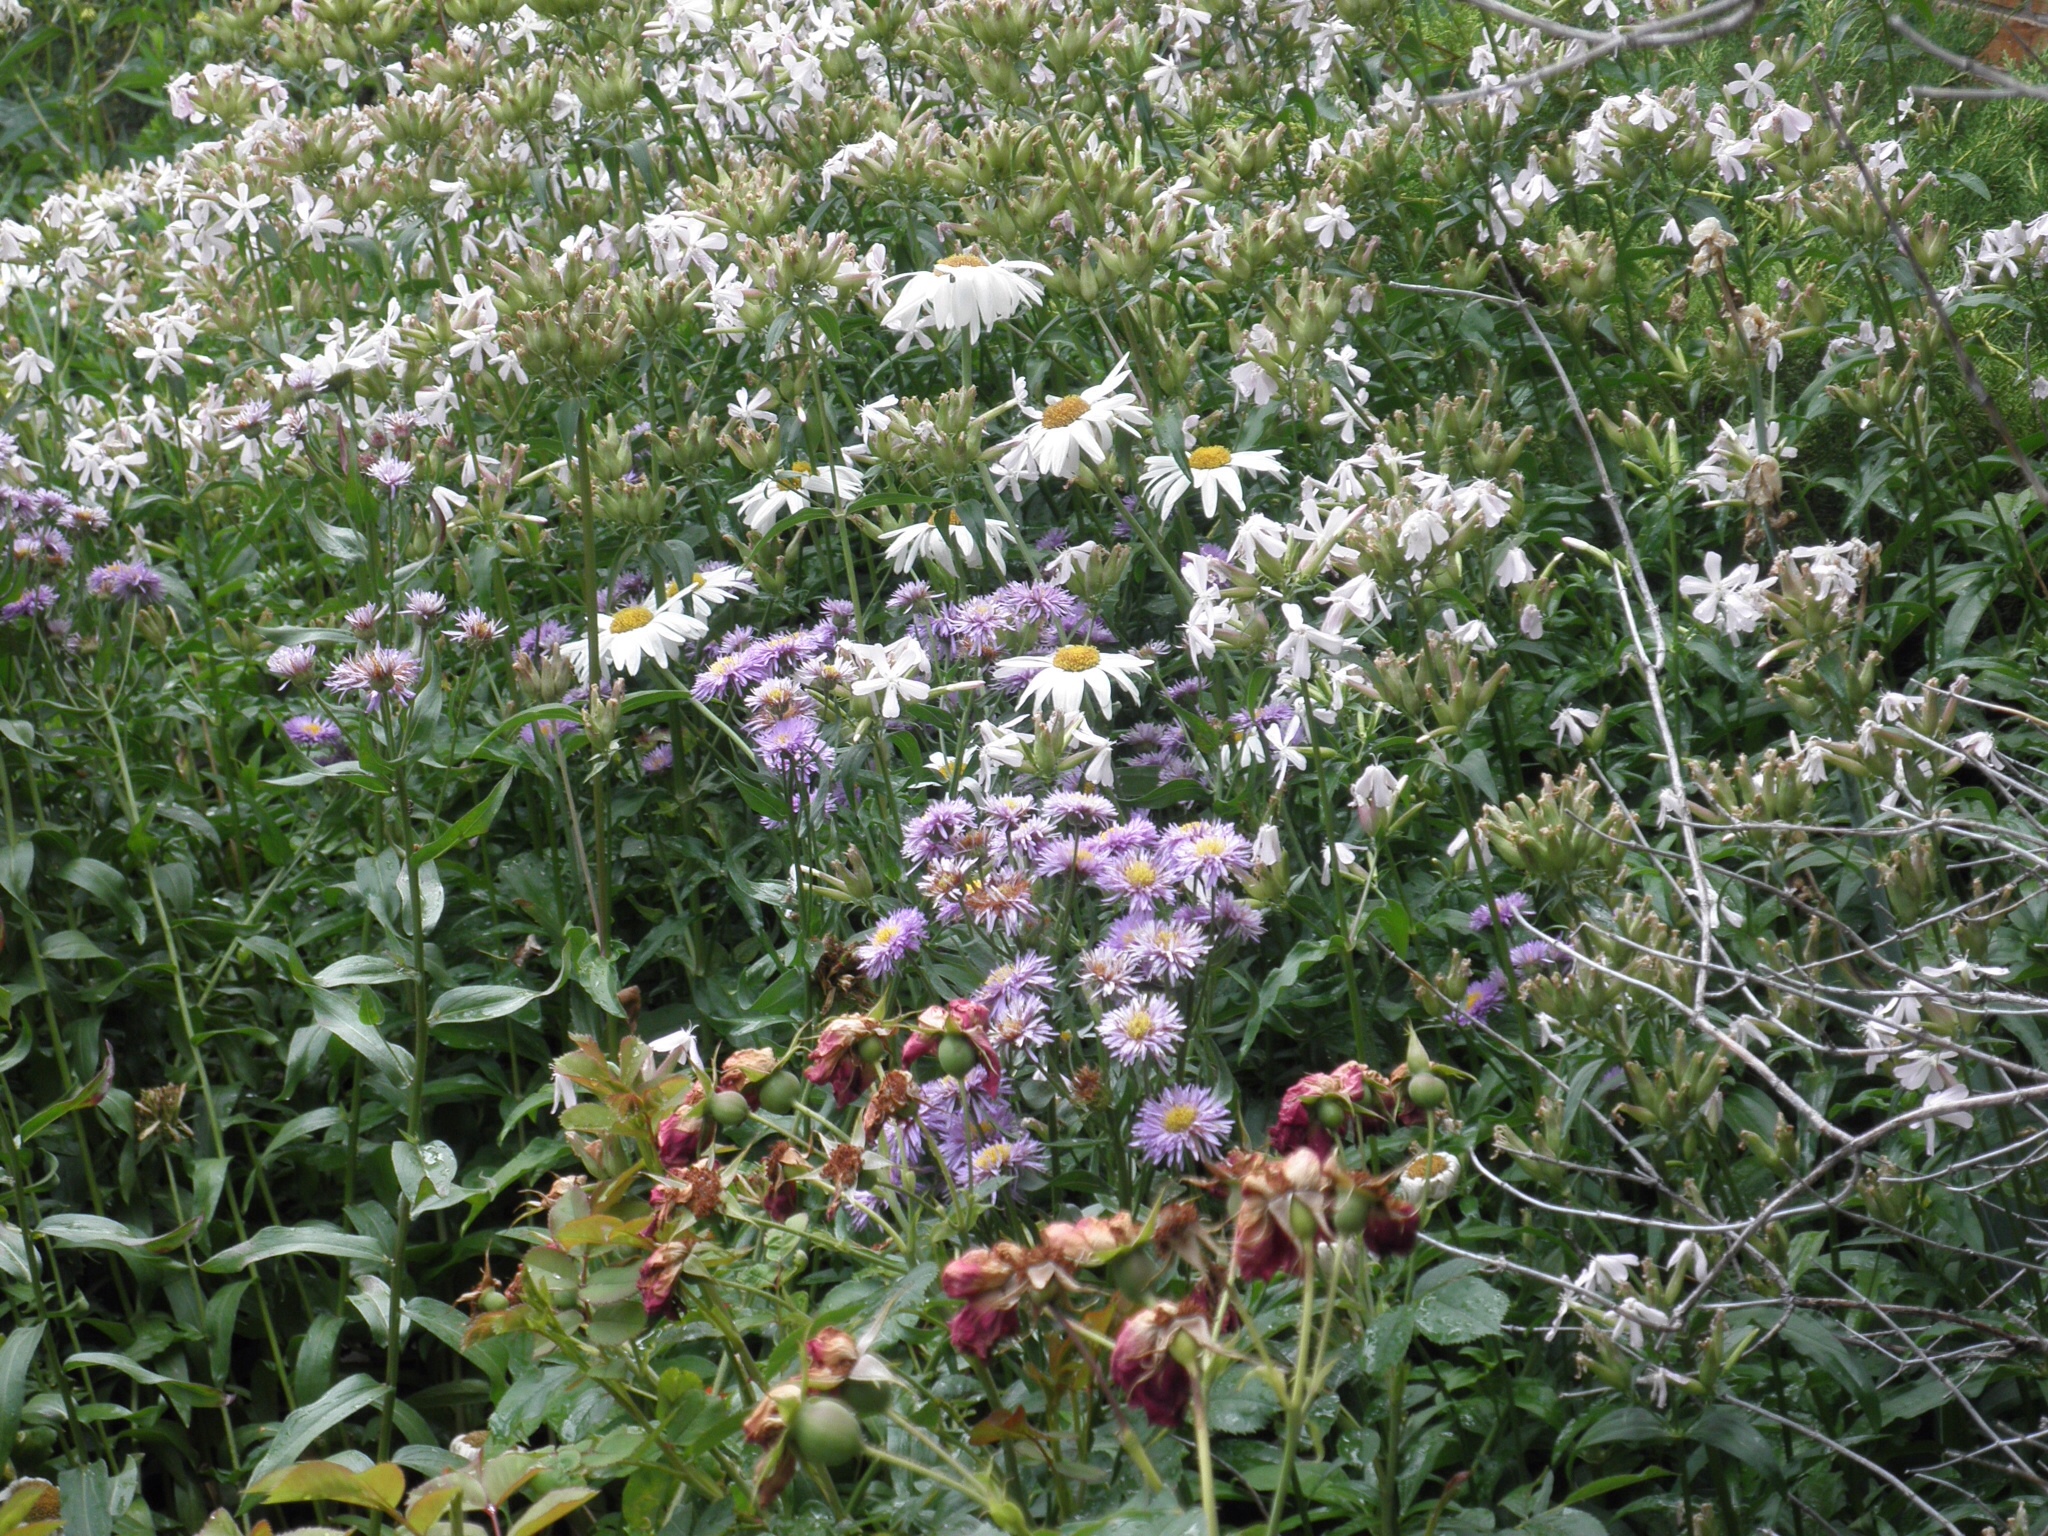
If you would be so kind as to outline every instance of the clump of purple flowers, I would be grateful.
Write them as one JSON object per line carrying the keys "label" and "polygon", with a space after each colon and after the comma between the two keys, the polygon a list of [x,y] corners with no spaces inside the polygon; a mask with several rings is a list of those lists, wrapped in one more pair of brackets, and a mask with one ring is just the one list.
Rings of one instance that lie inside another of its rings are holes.
{"label": "clump of purple flowers", "polygon": [[1531,905],[1529,896],[1523,892],[1512,892],[1497,897],[1473,910],[1469,917],[1470,932],[1481,933],[1496,924],[1512,927],[1515,922],[1526,914]]}
{"label": "clump of purple flowers", "polygon": [[92,596],[110,601],[145,606],[163,602],[166,590],[163,577],[145,562],[114,561],[97,567],[87,575],[87,590]]}

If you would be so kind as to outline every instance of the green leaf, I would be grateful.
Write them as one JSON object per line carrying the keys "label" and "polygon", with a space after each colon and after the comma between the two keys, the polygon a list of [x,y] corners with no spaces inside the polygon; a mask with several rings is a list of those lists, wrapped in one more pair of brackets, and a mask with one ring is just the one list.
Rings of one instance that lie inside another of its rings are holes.
{"label": "green leaf", "polygon": [[1655,1414],[1642,1406],[1625,1405],[1594,1419],[1572,1444],[1575,1451],[1610,1444],[1634,1444],[1665,1440],[1669,1434],[1666,1424]]}
{"label": "green leaf", "polygon": [[1779,1468],[1775,1453],[1746,1414],[1731,1405],[1719,1404],[1708,1409],[1689,1429],[1689,1438],[1719,1450],[1769,1476],[1778,1476]]}
{"label": "green leaf", "polygon": [[373,1238],[308,1223],[293,1227],[273,1226],[264,1229],[246,1241],[212,1256],[200,1266],[208,1273],[234,1273],[260,1262],[292,1254],[315,1254],[362,1263],[385,1264],[390,1254]]}
{"label": "green leaf", "polygon": [[358,954],[336,961],[315,974],[312,979],[316,986],[329,989],[351,986],[385,984],[405,980],[410,973],[385,956]]}
{"label": "green leaf", "polygon": [[1279,1409],[1279,1402],[1269,1385],[1250,1367],[1239,1365],[1225,1372],[1210,1388],[1209,1416],[1212,1427],[1220,1434],[1253,1434],[1265,1429]]}
{"label": "green leaf", "polygon": [[437,998],[429,1014],[429,1025],[476,1023],[496,1019],[515,1012],[543,994],[521,987],[502,985],[467,985],[449,989]]}
{"label": "green leaf", "polygon": [[315,1402],[302,1405],[284,1418],[260,1460],[249,1471],[250,1487],[290,1464],[321,1435],[384,1397],[384,1387],[372,1377],[359,1372],[334,1385]]}
{"label": "green leaf", "polygon": [[1463,1344],[1499,1334],[1508,1308],[1508,1297],[1477,1276],[1469,1275],[1456,1278],[1426,1295],[1416,1309],[1416,1325],[1426,1337],[1441,1345]]}
{"label": "green leaf", "polygon": [[123,1354],[108,1352],[79,1352],[68,1357],[65,1362],[67,1370],[95,1366],[116,1370],[142,1385],[159,1388],[174,1403],[187,1407],[213,1407],[221,1401],[221,1393],[209,1386],[159,1374],[144,1367]]}
{"label": "green leaf", "polygon": [[438,858],[459,844],[482,835],[492,825],[515,778],[517,769],[507,771],[487,796],[459,819],[415,853],[414,858],[422,864]]}
{"label": "green leaf", "polygon": [[1416,1324],[1415,1310],[1407,1306],[1397,1306],[1381,1314],[1367,1329],[1362,1348],[1362,1366],[1367,1373],[1375,1375],[1385,1374],[1404,1359],[1411,1344]]}
{"label": "green leaf", "polygon": [[42,1109],[21,1126],[19,1138],[25,1144],[71,1113],[98,1105],[106,1093],[115,1066],[111,1044],[106,1044],[101,1069],[89,1080],[65,1098]]}
{"label": "green leaf", "polygon": [[18,1431],[26,1396],[29,1370],[44,1333],[45,1323],[26,1323],[11,1331],[0,1345],[0,1457],[11,1455]]}
{"label": "green leaf", "polygon": [[328,523],[307,512],[304,517],[309,534],[320,551],[333,559],[349,564],[361,562],[368,557],[368,546],[362,535],[355,530]]}
{"label": "green leaf", "polygon": [[114,957],[78,930],[67,929],[49,935],[43,940],[42,951],[45,958],[60,961],[99,960],[115,961]]}
{"label": "green leaf", "polygon": [[1608,1536],[1607,1528],[1601,1521],[1586,1511],[1559,1506],[1539,1514],[1514,1529],[1526,1536]]}
{"label": "green leaf", "polygon": [[580,1487],[563,1487],[551,1490],[532,1504],[510,1528],[506,1536],[531,1536],[579,1509],[596,1497],[596,1490]]}
{"label": "green leaf", "polygon": [[1261,986],[1256,1004],[1245,1026],[1245,1033],[1239,1049],[1239,1061],[1246,1059],[1259,1033],[1261,1025],[1283,991],[1290,989],[1297,983],[1303,971],[1328,956],[1332,951],[1331,941],[1318,939],[1302,939],[1293,946],[1278,968],[1268,976]]}
{"label": "green leaf", "polygon": [[403,1469],[389,1461],[358,1472],[333,1461],[311,1461],[288,1466],[252,1485],[247,1492],[268,1504],[324,1500],[378,1510],[388,1515],[396,1514],[406,1486]]}
{"label": "green leaf", "polygon": [[613,961],[599,950],[594,940],[584,929],[571,926],[564,933],[564,968],[601,1010],[615,1017],[624,1017],[624,1011],[617,999],[618,984]]}

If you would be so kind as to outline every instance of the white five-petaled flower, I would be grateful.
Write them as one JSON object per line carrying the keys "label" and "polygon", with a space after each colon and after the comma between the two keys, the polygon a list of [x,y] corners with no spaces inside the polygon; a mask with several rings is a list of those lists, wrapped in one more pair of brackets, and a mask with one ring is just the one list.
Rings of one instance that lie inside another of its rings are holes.
{"label": "white five-petaled flower", "polygon": [[1337,657],[1354,648],[1352,642],[1336,632],[1306,622],[1300,605],[1290,602],[1281,605],[1287,631],[1276,648],[1276,658],[1288,675],[1305,680],[1314,670],[1317,656]]}
{"label": "white five-petaled flower", "polygon": [[1560,711],[1551,723],[1551,731],[1558,745],[1576,747],[1582,745],[1587,734],[1599,725],[1601,716],[1581,707],[1569,706]]}
{"label": "white five-petaled flower", "polygon": [[[677,600],[670,600],[654,608],[636,603],[596,617],[600,667],[636,676],[643,662],[650,658],[660,665],[666,665],[686,643],[702,638],[708,626],[685,611]],[[588,683],[588,646],[573,643],[564,649],[579,679]]]}
{"label": "white five-petaled flower", "polygon": [[1330,249],[1337,241],[1350,241],[1357,231],[1348,216],[1348,210],[1341,204],[1318,202],[1315,213],[1303,220],[1304,233],[1315,239],[1321,249]]}
{"label": "white five-petaled flower", "polygon": [[977,341],[982,331],[1040,302],[1044,288],[1032,274],[1049,274],[1049,267],[1033,261],[1004,259],[992,263],[971,250],[940,258],[932,270],[912,274],[881,322],[885,328],[903,333],[905,347],[914,339],[929,347],[926,329],[967,330],[969,343]]}
{"label": "white five-petaled flower", "polygon": [[1692,612],[1697,622],[1718,627],[1732,639],[1754,631],[1764,615],[1763,594],[1776,585],[1777,577],[1760,578],[1757,564],[1745,562],[1723,575],[1721,554],[1710,550],[1703,558],[1704,576],[1684,576],[1679,583],[1682,596],[1695,600]]}
{"label": "white five-petaled flower", "polygon": [[1217,445],[1197,446],[1188,453],[1186,469],[1172,455],[1152,455],[1145,458],[1140,484],[1148,502],[1162,518],[1170,514],[1191,489],[1199,490],[1204,517],[1213,522],[1217,512],[1219,493],[1226,495],[1241,512],[1245,505],[1242,477],[1244,473],[1272,475],[1285,479],[1286,470],[1274,450],[1233,450]]}
{"label": "white five-petaled flower", "polygon": [[931,695],[931,661],[914,637],[906,636],[885,645],[842,642],[842,650],[863,668],[863,675],[851,684],[854,696],[877,698],[880,712],[885,718],[899,718],[903,701],[922,702]]}
{"label": "white five-petaled flower", "polygon": [[1121,388],[1131,377],[1127,358],[1120,358],[1105,380],[1078,393],[1051,399],[1035,411],[1037,418],[1005,446],[1003,462],[1015,477],[1072,479],[1084,461],[1102,463],[1118,430],[1133,434],[1150,425],[1151,418],[1134,396]]}
{"label": "white five-petaled flower", "polygon": [[1021,701],[1028,706],[1042,703],[1065,714],[1080,717],[1085,699],[1091,694],[1106,717],[1112,711],[1113,687],[1120,686],[1134,699],[1139,695],[1141,675],[1153,664],[1146,658],[1124,653],[1104,652],[1089,644],[1068,644],[1049,653],[998,661],[995,670],[998,678],[1028,677]]}
{"label": "white five-petaled flower", "polygon": [[1936,1129],[1937,1121],[1966,1129],[1974,1124],[1973,1112],[1960,1107],[1970,1101],[1971,1093],[1967,1085],[1955,1084],[1928,1095],[1919,1107],[1923,1110],[1935,1110],[1925,1121],[1925,1143],[1927,1155],[1931,1156],[1935,1152],[1937,1135]]}

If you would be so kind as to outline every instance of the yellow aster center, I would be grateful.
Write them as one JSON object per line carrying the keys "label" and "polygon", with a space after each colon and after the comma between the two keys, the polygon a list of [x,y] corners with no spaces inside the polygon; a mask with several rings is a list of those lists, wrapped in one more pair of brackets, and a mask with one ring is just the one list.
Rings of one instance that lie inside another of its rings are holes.
{"label": "yellow aster center", "polygon": [[1130,1017],[1125,1026],[1124,1032],[1128,1038],[1134,1041],[1142,1041],[1149,1038],[1154,1030],[1154,1022],[1149,1012],[1138,1012]]}
{"label": "yellow aster center", "polygon": [[1197,1111],[1192,1105],[1178,1104],[1167,1110],[1162,1117],[1161,1126],[1167,1133],[1178,1135],[1187,1133],[1195,1125],[1197,1118]]}
{"label": "yellow aster center", "polygon": [[1189,454],[1188,461],[1191,468],[1198,470],[1210,470],[1219,469],[1232,463],[1232,456],[1229,449],[1218,446],[1202,446],[1196,448]]}
{"label": "yellow aster center", "polygon": [[617,635],[642,629],[654,621],[654,612],[645,606],[635,605],[622,609],[611,617],[609,627],[612,634]]}
{"label": "yellow aster center", "polygon": [[1092,645],[1076,644],[1063,646],[1053,653],[1052,664],[1056,669],[1070,673],[1084,673],[1095,669],[1101,663],[1100,651]]}
{"label": "yellow aster center", "polygon": [[1049,403],[1042,414],[1041,425],[1048,429],[1064,428],[1071,425],[1088,414],[1090,403],[1081,396],[1069,395]]}
{"label": "yellow aster center", "polygon": [[983,258],[970,252],[963,252],[940,258],[935,265],[940,268],[956,269],[971,268],[986,268],[989,264]]}
{"label": "yellow aster center", "polygon": [[1154,867],[1144,860],[1134,860],[1124,867],[1122,874],[1126,884],[1135,887],[1148,887],[1157,883],[1158,875]]}

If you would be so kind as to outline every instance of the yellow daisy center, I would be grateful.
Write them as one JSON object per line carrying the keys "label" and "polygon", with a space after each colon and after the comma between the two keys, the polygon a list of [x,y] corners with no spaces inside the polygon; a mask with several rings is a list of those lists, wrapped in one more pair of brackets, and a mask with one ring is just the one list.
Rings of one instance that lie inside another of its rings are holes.
{"label": "yellow daisy center", "polygon": [[813,466],[807,461],[798,460],[791,463],[790,471],[793,475],[806,476],[813,472]]}
{"label": "yellow daisy center", "polygon": [[982,257],[970,252],[962,252],[940,258],[935,265],[940,268],[960,269],[965,268],[984,268],[989,265]]}
{"label": "yellow daisy center", "polygon": [[1162,1117],[1162,1128],[1169,1134],[1184,1134],[1193,1128],[1197,1119],[1197,1111],[1192,1105],[1180,1104],[1169,1108]]}
{"label": "yellow daisy center", "polygon": [[1196,448],[1189,454],[1188,461],[1191,468],[1198,470],[1210,470],[1219,469],[1232,463],[1231,451],[1221,446],[1202,446]]}
{"label": "yellow daisy center", "polygon": [[1085,417],[1090,409],[1090,403],[1079,395],[1069,395],[1049,403],[1042,414],[1041,425],[1048,429],[1064,428]]}
{"label": "yellow daisy center", "polygon": [[635,605],[622,609],[611,617],[609,628],[611,633],[617,635],[642,629],[654,621],[654,612],[645,606]]}
{"label": "yellow daisy center", "polygon": [[1100,651],[1092,645],[1076,644],[1059,647],[1052,656],[1052,664],[1056,669],[1071,673],[1084,673],[1094,669],[1101,663]]}
{"label": "yellow daisy center", "polygon": [[1431,1154],[1416,1158],[1410,1163],[1405,1171],[1409,1177],[1419,1180],[1431,1180],[1448,1169],[1448,1161],[1440,1155]]}

